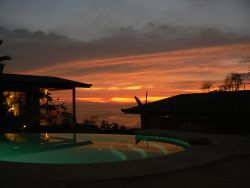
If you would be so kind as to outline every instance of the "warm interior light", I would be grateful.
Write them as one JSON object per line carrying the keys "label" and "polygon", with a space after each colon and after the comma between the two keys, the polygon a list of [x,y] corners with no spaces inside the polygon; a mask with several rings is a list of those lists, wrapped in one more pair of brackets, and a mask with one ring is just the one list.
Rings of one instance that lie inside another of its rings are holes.
{"label": "warm interior light", "polygon": [[6,96],[5,101],[6,105],[7,103],[8,108],[8,112],[15,116],[18,116],[25,112],[24,105],[25,107],[25,100],[24,96],[25,97],[24,93],[20,92],[4,92],[5,98]]}
{"label": "warm interior light", "polygon": [[48,133],[45,133],[41,134],[41,139],[44,141],[48,141],[49,139],[49,134]]}
{"label": "warm interior light", "polygon": [[21,143],[26,141],[25,137],[23,135],[14,133],[7,133],[5,134],[4,134],[7,140],[8,140],[12,142],[16,142]]}

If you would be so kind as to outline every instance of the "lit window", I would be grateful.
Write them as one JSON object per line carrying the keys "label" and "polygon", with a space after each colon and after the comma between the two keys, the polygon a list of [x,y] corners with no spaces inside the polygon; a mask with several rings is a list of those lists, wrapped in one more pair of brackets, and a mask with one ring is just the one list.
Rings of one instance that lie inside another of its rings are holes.
{"label": "lit window", "polygon": [[5,105],[6,111],[10,114],[14,116],[17,116],[24,115],[26,111],[25,104],[25,93],[23,92],[4,92],[5,101]]}

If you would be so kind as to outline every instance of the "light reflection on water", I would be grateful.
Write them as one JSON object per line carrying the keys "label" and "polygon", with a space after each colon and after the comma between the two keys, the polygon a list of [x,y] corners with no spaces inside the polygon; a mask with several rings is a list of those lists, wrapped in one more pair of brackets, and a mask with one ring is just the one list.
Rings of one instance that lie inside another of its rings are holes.
{"label": "light reflection on water", "polygon": [[76,135],[65,133],[66,134],[50,133],[51,134],[44,133],[40,134],[9,134],[1,135],[0,140],[0,160],[5,161],[36,163],[59,164],[68,164],[91,163],[113,162],[138,159],[150,158],[169,154],[177,152],[184,151],[183,147],[168,143],[164,143],[152,141],[142,141],[136,144],[135,137],[134,135],[119,135],[97,134],[76,134]]}

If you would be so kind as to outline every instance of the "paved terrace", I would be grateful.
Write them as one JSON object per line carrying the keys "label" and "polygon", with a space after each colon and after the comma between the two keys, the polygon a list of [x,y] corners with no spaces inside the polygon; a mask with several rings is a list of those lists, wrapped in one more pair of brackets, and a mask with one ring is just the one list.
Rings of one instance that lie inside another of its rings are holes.
{"label": "paved terrace", "polygon": [[117,187],[121,188],[126,187],[165,187],[169,186],[176,187],[245,187],[250,187],[250,138],[246,135],[212,134],[159,130],[144,130],[137,133],[141,134],[159,136],[164,136],[181,139],[192,143],[192,147],[182,152],[157,158],[111,163],[100,164],[64,165],[51,165],[29,164],[2,162],[0,164],[0,183],[1,187],[77,187]]}

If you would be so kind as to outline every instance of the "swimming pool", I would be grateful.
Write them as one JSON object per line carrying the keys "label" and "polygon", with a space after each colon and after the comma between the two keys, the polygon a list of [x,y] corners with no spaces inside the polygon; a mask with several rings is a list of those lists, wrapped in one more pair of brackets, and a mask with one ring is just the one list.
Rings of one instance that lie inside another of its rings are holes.
{"label": "swimming pool", "polygon": [[185,150],[186,147],[190,147],[188,143],[178,140],[169,138],[138,135],[137,136],[131,135],[119,135],[97,134],[80,134],[44,133],[42,134],[9,134],[1,135],[0,142],[0,161],[16,162],[23,163],[57,164],[79,164],[102,163],[116,162],[123,161],[141,159],[152,158],[167,155]]}

